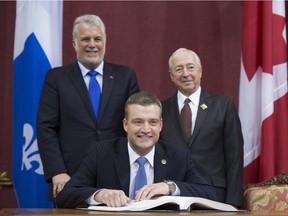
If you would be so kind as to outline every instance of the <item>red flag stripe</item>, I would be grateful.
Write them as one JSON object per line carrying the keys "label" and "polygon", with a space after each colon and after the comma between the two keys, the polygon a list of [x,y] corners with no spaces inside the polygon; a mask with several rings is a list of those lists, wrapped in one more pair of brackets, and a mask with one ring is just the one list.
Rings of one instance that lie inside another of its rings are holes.
{"label": "red flag stripe", "polygon": [[285,24],[285,1],[244,1],[243,27],[242,58],[240,81],[239,106],[239,115],[241,120],[244,139],[244,158],[246,166],[244,170],[244,183],[248,183],[259,182],[276,175],[284,171],[288,172],[288,164],[286,160],[288,149],[288,105],[287,82],[287,62],[286,43]]}

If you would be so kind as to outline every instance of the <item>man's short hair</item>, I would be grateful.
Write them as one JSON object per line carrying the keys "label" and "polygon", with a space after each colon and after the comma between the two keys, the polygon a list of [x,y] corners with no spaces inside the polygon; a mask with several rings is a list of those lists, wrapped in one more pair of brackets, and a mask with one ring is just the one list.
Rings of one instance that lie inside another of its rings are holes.
{"label": "man's short hair", "polygon": [[73,27],[72,36],[74,41],[76,39],[78,35],[77,36],[78,31],[78,27],[80,23],[86,23],[99,28],[103,34],[104,39],[106,40],[106,35],[105,26],[100,17],[97,16],[92,14],[85,14],[87,15],[83,15],[76,18],[73,25]]}
{"label": "man's short hair", "polygon": [[199,66],[202,67],[200,58],[199,57],[194,51],[184,48],[180,48],[176,50],[171,56],[168,61],[169,71],[170,73],[172,70],[172,62],[175,56],[177,56],[177,54],[184,51],[189,52],[191,53],[194,59]]}
{"label": "man's short hair", "polygon": [[134,104],[143,106],[156,105],[160,108],[162,115],[162,105],[160,101],[157,97],[157,96],[151,93],[145,91],[142,91],[135,93],[131,95],[128,99],[125,104],[125,117],[129,116],[128,115],[128,106]]}

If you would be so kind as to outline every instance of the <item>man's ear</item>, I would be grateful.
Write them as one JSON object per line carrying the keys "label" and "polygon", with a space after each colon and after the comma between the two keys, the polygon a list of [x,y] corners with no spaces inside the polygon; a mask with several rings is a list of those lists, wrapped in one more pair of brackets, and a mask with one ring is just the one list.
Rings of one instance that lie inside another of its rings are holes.
{"label": "man's ear", "polygon": [[174,82],[174,78],[171,72],[169,70],[170,79],[171,77],[172,82]]}
{"label": "man's ear", "polygon": [[127,132],[127,119],[125,117],[123,120],[123,127],[126,132]]}
{"label": "man's ear", "polygon": [[161,132],[163,125],[163,119],[161,117],[160,126],[160,131],[158,132]]}
{"label": "man's ear", "polygon": [[72,40],[72,44],[75,50],[76,50],[76,44],[75,40]]}

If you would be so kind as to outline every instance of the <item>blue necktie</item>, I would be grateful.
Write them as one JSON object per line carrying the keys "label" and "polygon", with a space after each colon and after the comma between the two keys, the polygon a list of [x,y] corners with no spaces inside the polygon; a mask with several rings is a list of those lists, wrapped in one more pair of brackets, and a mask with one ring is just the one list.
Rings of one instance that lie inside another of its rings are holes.
{"label": "blue necktie", "polygon": [[135,179],[134,193],[132,194],[135,198],[136,191],[140,189],[145,185],[147,184],[147,179],[145,170],[144,166],[147,160],[145,157],[140,157],[137,160],[137,164],[138,162],[139,166]]}
{"label": "blue necktie", "polygon": [[96,119],[98,119],[99,106],[100,102],[100,94],[101,96],[100,88],[99,84],[96,79],[97,72],[95,71],[89,71],[88,74],[90,75],[89,88],[89,94],[90,98],[94,111]]}

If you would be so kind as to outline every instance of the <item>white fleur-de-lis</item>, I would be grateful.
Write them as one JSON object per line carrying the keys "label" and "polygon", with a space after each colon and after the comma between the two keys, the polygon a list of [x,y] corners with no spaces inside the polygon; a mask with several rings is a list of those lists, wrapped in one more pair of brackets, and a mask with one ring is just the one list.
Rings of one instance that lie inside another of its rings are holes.
{"label": "white fleur-de-lis", "polygon": [[25,142],[23,146],[22,153],[22,165],[21,170],[25,169],[24,168],[24,167],[28,170],[30,170],[32,168],[32,164],[31,164],[33,161],[38,163],[38,165],[37,169],[34,170],[37,174],[42,175],[44,174],[43,169],[42,162],[39,153],[38,148],[37,141],[35,138],[33,142],[32,138],[34,133],[33,129],[31,125],[27,123],[26,122],[23,126],[23,135],[25,139]]}

